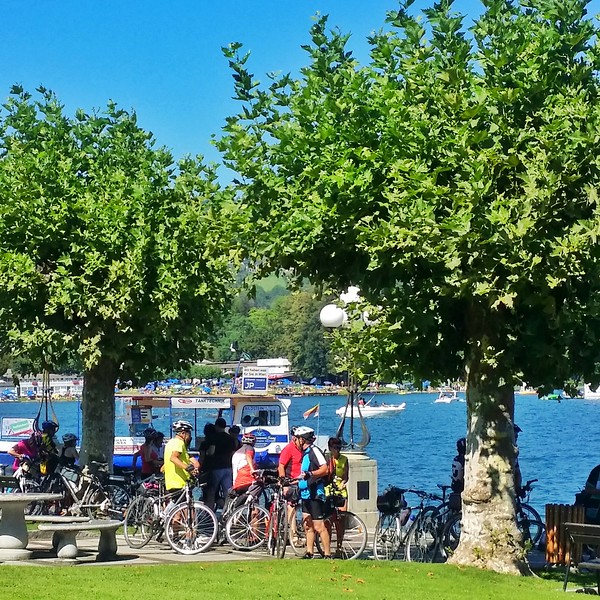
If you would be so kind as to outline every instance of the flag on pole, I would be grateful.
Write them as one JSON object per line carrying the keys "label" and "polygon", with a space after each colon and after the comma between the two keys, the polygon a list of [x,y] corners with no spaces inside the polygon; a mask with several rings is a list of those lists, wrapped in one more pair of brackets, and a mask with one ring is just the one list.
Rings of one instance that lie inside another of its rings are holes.
{"label": "flag on pole", "polygon": [[303,413],[303,415],[304,419],[308,419],[311,416],[315,417],[319,417],[319,412],[320,404],[317,404]]}

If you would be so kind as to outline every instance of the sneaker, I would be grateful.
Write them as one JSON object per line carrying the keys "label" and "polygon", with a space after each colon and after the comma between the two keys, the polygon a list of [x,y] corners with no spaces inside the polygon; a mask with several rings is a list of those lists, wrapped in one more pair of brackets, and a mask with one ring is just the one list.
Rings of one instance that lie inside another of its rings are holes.
{"label": "sneaker", "polygon": [[334,557],[331,555],[325,555],[324,554],[323,559],[328,560],[333,560]]}
{"label": "sneaker", "polygon": [[313,554],[311,553],[306,553],[300,558],[303,559],[313,559]]}

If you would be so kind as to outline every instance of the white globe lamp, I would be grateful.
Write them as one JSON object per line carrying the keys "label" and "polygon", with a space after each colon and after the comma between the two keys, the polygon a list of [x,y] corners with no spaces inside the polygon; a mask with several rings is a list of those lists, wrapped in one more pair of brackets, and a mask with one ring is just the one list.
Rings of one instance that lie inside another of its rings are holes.
{"label": "white globe lamp", "polygon": [[320,320],[323,326],[327,328],[338,328],[347,321],[347,316],[344,310],[334,304],[329,304],[322,308],[320,312]]}

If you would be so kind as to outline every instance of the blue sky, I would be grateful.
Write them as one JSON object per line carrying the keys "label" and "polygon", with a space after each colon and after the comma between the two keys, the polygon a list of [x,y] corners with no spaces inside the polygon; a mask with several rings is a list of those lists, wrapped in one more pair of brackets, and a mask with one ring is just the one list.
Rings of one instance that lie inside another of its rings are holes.
{"label": "blue sky", "polygon": [[[265,80],[265,73],[272,71],[295,72],[308,61],[300,45],[309,42],[309,29],[316,11],[329,15],[329,24],[353,35],[348,46],[362,62],[368,58],[367,35],[383,26],[386,12],[398,7],[395,0],[223,0],[217,3],[204,0],[139,1],[128,0],[28,0],[3,0],[0,4],[3,55],[0,70],[0,99],[5,100],[12,84],[19,83],[32,92],[40,83],[55,91],[70,115],[79,107],[88,110],[104,107],[110,98],[126,109],[135,109],[141,127],[153,132],[159,143],[171,149],[177,159],[187,153],[205,155],[208,160],[219,160],[219,155],[210,145],[210,134],[219,133],[226,117],[236,111],[229,69],[220,49],[232,41],[243,42],[252,55],[250,67],[257,79]],[[481,5],[473,0],[461,0],[456,3],[457,10],[472,16],[478,14]],[[432,2],[417,0],[414,7],[427,6]]]}

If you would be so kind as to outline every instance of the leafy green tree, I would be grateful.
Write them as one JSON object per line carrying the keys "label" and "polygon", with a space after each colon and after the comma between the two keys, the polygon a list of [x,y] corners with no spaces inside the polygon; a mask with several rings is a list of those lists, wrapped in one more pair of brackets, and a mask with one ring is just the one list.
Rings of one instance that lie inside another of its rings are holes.
{"label": "leafy green tree", "polygon": [[322,301],[315,299],[312,291],[303,290],[281,298],[275,303],[277,333],[273,343],[273,356],[281,356],[290,360],[294,373],[302,378],[307,379],[326,376],[329,371],[327,362],[328,354],[328,345],[319,318],[319,312],[323,305]]}
{"label": "leafy green tree", "polygon": [[378,310],[378,322],[364,333],[370,360],[402,374],[407,367],[417,377],[442,380],[464,377],[467,382],[467,454],[461,542],[451,560],[507,572],[526,572],[514,511],[514,385],[522,381],[534,386],[560,387],[574,373],[597,385],[600,329],[600,265],[598,184],[600,175],[598,26],[587,18],[583,0],[486,0],[483,13],[469,32],[446,0],[425,11],[425,20],[410,15],[407,3],[388,17],[389,28],[371,36],[371,63],[361,68],[346,49],[347,36],[326,30],[326,18],[319,18],[312,29],[312,43],[306,47],[310,61],[297,80],[288,75],[275,76],[266,88],[254,80],[237,43],[225,50],[234,74],[236,95],[244,106],[239,115],[229,118],[221,145],[227,164],[239,173],[240,211],[247,216],[246,228],[240,230],[247,254],[267,271],[277,267],[340,290],[353,283]]}
{"label": "leafy green tree", "polygon": [[74,118],[67,117],[54,94],[40,87],[37,98],[15,86],[5,106],[0,123],[0,346],[38,360],[42,366],[51,369],[75,352],[83,363],[84,375],[82,456],[87,459],[112,462],[114,430],[114,388],[117,378],[142,377],[159,366],[165,369],[177,368],[204,356],[204,343],[228,302],[232,279],[230,268],[235,266],[227,227],[235,215],[222,217],[224,195],[219,191],[214,172],[189,157],[176,165],[166,149],[156,149],[153,137],[138,126],[135,116],[110,103],[104,113],[90,115],[79,109]]}

